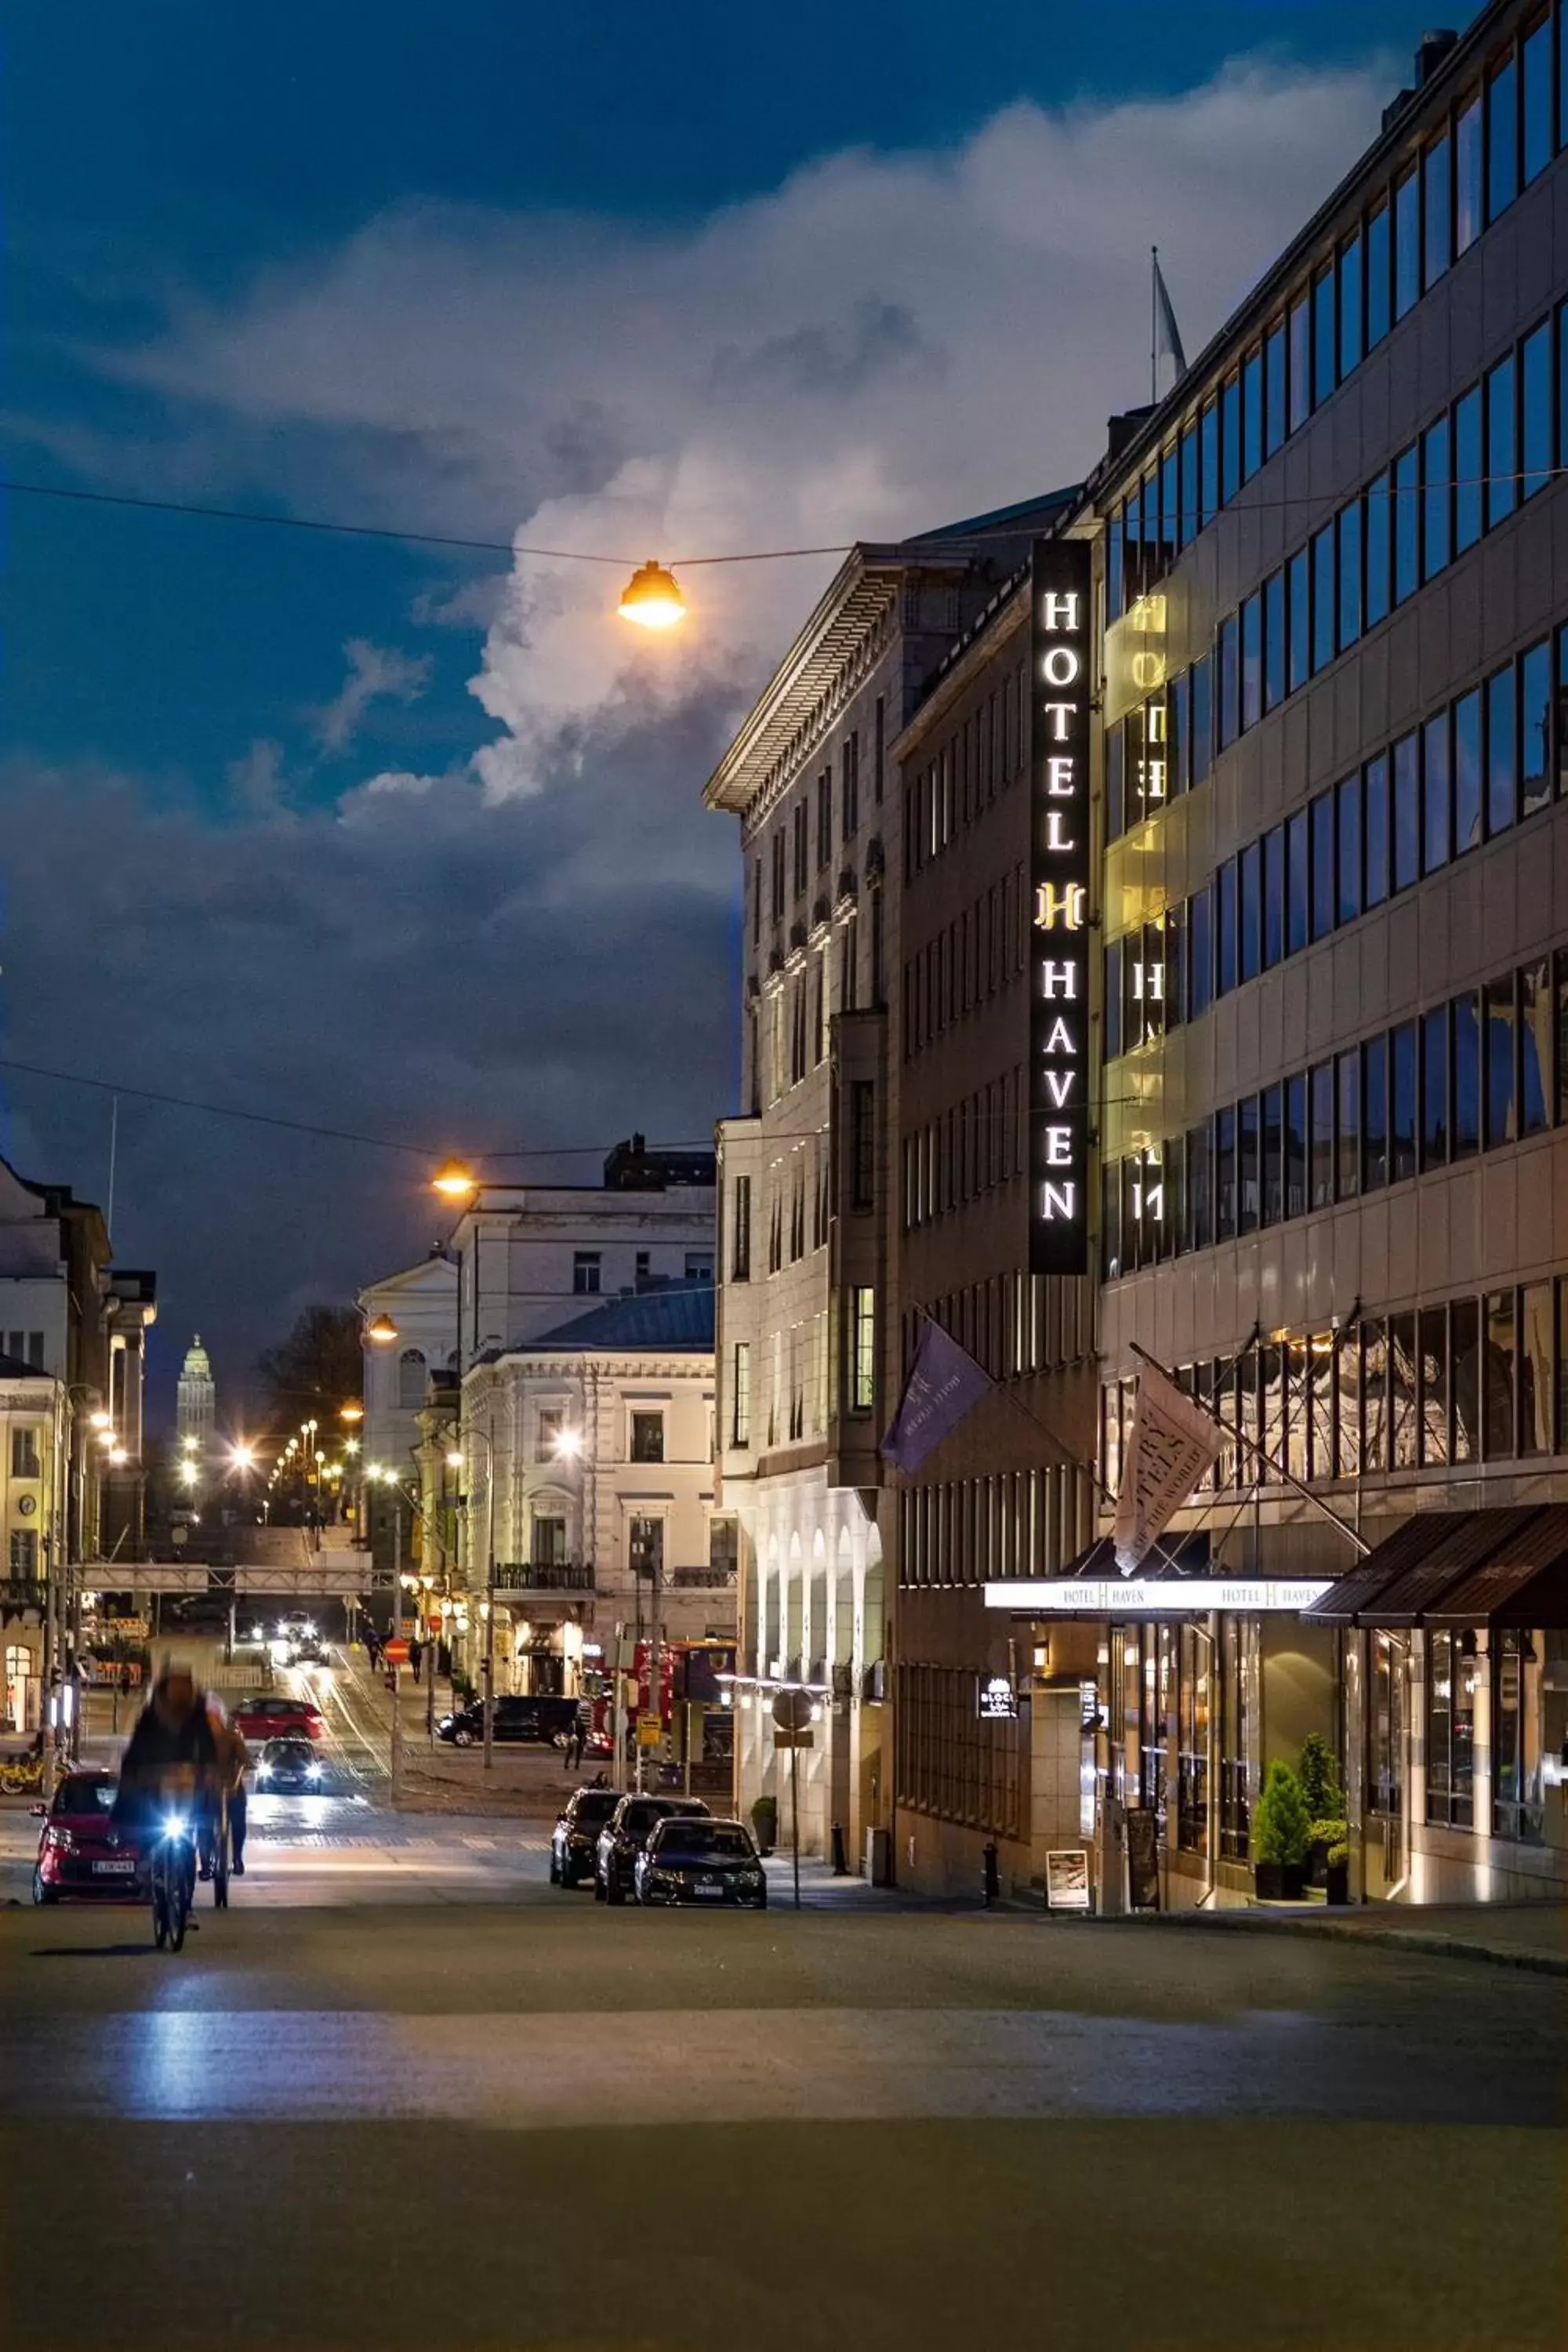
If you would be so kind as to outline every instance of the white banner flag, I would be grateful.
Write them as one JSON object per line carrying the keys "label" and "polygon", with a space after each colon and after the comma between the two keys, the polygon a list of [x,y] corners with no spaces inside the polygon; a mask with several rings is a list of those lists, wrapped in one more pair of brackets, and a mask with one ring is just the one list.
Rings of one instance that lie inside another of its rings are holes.
{"label": "white banner flag", "polygon": [[1224,1431],[1209,1413],[1183,1393],[1163,1370],[1145,1362],[1140,1367],[1131,1433],[1125,1453],[1114,1529],[1116,1560],[1122,1574],[1133,1574],[1226,1443]]}

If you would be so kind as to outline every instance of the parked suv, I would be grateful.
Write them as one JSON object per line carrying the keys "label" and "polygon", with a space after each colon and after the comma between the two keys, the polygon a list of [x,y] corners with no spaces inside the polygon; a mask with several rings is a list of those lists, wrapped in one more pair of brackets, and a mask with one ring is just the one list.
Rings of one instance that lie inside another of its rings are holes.
{"label": "parked suv", "polygon": [[613,1789],[584,1787],[574,1791],[556,1823],[552,1841],[550,1873],[551,1884],[572,1887],[595,1875],[596,1842],[599,1833],[610,1819],[620,1800],[620,1793]]}
{"label": "parked suv", "polygon": [[710,1808],[702,1799],[629,1794],[621,1798],[598,1839],[595,1860],[595,1898],[613,1904],[624,1904],[634,1890],[635,1864],[655,1823],[676,1816],[710,1817]]}
{"label": "parked suv", "polygon": [[[494,1700],[493,1738],[496,1742],[548,1744],[559,1748],[564,1748],[576,1720],[577,1702],[574,1698],[555,1696],[501,1696]],[[462,1748],[474,1744],[483,1738],[483,1705],[477,1701],[441,1718],[437,1727],[437,1737]]]}

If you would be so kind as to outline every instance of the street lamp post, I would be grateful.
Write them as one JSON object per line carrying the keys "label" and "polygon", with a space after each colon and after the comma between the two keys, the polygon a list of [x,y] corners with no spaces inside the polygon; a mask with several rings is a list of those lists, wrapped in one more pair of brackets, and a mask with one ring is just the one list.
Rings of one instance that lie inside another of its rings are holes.
{"label": "street lamp post", "polygon": [[[493,1430],[475,1428],[468,1433],[486,1448],[486,1493],[484,1552],[486,1622],[481,1667],[483,1727],[482,1737],[483,1769],[493,1770],[494,1661],[496,1601],[496,1571],[494,1533],[495,1472]],[[447,1456],[449,1466],[461,1467],[465,1458],[460,1451]]]}

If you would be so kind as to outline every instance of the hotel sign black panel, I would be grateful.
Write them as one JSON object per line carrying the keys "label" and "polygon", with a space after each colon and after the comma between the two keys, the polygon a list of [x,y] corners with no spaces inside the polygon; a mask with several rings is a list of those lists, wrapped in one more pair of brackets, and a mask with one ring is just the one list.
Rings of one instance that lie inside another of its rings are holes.
{"label": "hotel sign black panel", "polygon": [[1088,1272],[1088,1130],[1090,834],[1089,764],[1090,576],[1089,542],[1065,540],[1036,541],[1032,565],[1032,765],[1029,1265],[1036,1275],[1076,1276]]}

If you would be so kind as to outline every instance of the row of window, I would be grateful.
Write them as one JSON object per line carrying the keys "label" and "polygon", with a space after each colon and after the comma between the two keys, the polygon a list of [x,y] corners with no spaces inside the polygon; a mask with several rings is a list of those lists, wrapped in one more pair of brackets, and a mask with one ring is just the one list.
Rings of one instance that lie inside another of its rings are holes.
{"label": "row of window", "polygon": [[973,1092],[917,1131],[905,1136],[903,1147],[903,1229],[908,1234],[984,1195],[1023,1172],[1025,1070],[1020,1066]]}
{"label": "row of window", "polygon": [[904,785],[905,875],[911,879],[949,846],[958,834],[993,804],[997,795],[1022,772],[1025,761],[1027,702],[1025,668],[1021,664],[1007,674],[956,729],[950,739]]}
{"label": "row of window", "polygon": [[[763,1444],[766,1449],[823,1434],[834,1406],[829,1391],[830,1349],[828,1316],[822,1312],[784,1329],[774,1327],[766,1343],[765,1402]],[[857,1417],[870,1417],[876,1406],[876,1297],[871,1286],[854,1286],[846,1291],[840,1321],[842,1360],[838,1385],[845,1412]],[[752,1352],[751,1342],[734,1342],[729,1354],[729,1443],[733,1449],[749,1450],[753,1441]]]}
{"label": "row of window", "polygon": [[894,1667],[894,1774],[899,1805],[1010,1839],[1020,1834],[1022,1747],[1017,1722],[978,1719],[974,1670],[901,1661]]}
{"label": "row of window", "polygon": [[1111,512],[1108,526],[1108,619],[1114,621],[1166,572],[1180,553],[1384,338],[1568,141],[1568,56],[1560,56],[1556,7],[1491,59],[1478,85],[1466,91],[1386,192],[1379,193],[1354,228],[1313,268],[1228,376],[1150,467],[1135,492]]}
{"label": "row of window", "polygon": [[[834,845],[834,772],[831,763],[817,775],[814,790],[803,789],[786,821],[781,814],[771,836],[767,854],[770,863],[768,898],[772,920],[775,925],[784,920],[790,892],[797,902],[808,890],[812,877],[812,819],[815,806],[815,871],[820,873],[831,866]],[[838,809],[840,845],[850,844],[861,823],[861,771],[859,730],[847,730],[839,747]],[[879,695],[875,701],[871,782],[872,804],[880,805],[885,791],[886,699]],[[751,886],[752,944],[761,942],[764,900],[764,856],[760,848],[753,856]]]}
{"label": "row of window", "polygon": [[[1544,1459],[1568,1451],[1568,1280],[1559,1277],[1381,1317],[1363,1318],[1352,1328],[1306,1333],[1252,1345],[1237,1357],[1179,1369],[1177,1384],[1208,1406],[1234,1432],[1199,1491],[1224,1494],[1285,1486],[1281,1471],[1308,1485],[1476,1463]],[[1125,1379],[1101,1384],[1101,1465],[1107,1489],[1118,1491],[1132,1420],[1136,1383]]]}
{"label": "row of window", "polygon": [[[924,1310],[997,1381],[1074,1364],[1092,1351],[1093,1286],[1089,1282],[1010,1273],[989,1276],[931,1300]],[[911,1311],[904,1315],[901,1332],[903,1377],[908,1378],[923,1328],[923,1313]]]}
{"label": "row of window", "polygon": [[1026,875],[1021,862],[991,886],[905,962],[903,972],[903,1055],[907,1061],[986,1003],[1026,970],[1029,909]]}
{"label": "row of window", "polygon": [[1471,990],[1221,1109],[1181,1135],[1106,1166],[1102,1172],[1102,1264],[1106,1280],[1371,1192],[1568,1121],[1568,952],[1559,950]]}
{"label": "row of window", "polygon": [[11,1436],[11,1476],[21,1479],[35,1479],[41,1476],[40,1430],[32,1425],[14,1427]]}
{"label": "row of window", "polygon": [[1568,439],[1568,304],[1544,320],[1302,546],[1218,626],[1213,652],[1172,680],[1163,699],[1135,714],[1107,737],[1107,832],[1114,839],[1206,776],[1214,751],[1223,751],[1534,495],[1550,486]]}
{"label": "row of window", "polygon": [[1092,1539],[1093,1499],[1086,1472],[1076,1466],[1056,1465],[904,1486],[899,1494],[900,1580],[903,1587],[976,1586],[989,1580],[1041,1577],[1060,1572]]}
{"label": "row of window", "polygon": [[[859,1009],[859,918],[850,911],[836,924],[837,950],[826,945],[771,987],[766,997],[766,1029],[760,1028],[753,1010],[750,1021],[749,1045],[752,1066],[752,1109],[754,1116],[763,1101],[771,1104],[827,1060],[830,1022],[835,1013]],[[885,925],[881,888],[869,890],[870,1004],[882,1003]],[[837,955],[837,982],[829,961]]]}
{"label": "row of window", "polygon": [[44,1370],[44,1333],[40,1331],[27,1331],[11,1330],[5,1335],[5,1352],[12,1360],[39,1370]]}
{"label": "row of window", "polygon": [[1108,1059],[1159,1039],[1170,1029],[1205,1013],[1213,1001],[1366,913],[1519,821],[1541,813],[1568,783],[1568,631],[1559,631],[1556,653],[1545,639],[1233,857],[1200,890],[1105,950],[1105,1049]]}
{"label": "row of window", "polygon": [[1160,1845],[1167,1843],[1170,1784],[1169,1727],[1174,1718],[1178,1849],[1204,1857],[1209,1851],[1209,1795],[1211,1763],[1217,1767],[1218,1852],[1226,1861],[1246,1862],[1249,1856],[1250,1813],[1260,1779],[1260,1641],[1257,1618],[1226,1616],[1216,1643],[1205,1628],[1194,1624],[1114,1623],[1109,1628],[1099,1706],[1108,1740],[1107,1788],[1124,1805],[1153,1811]]}

